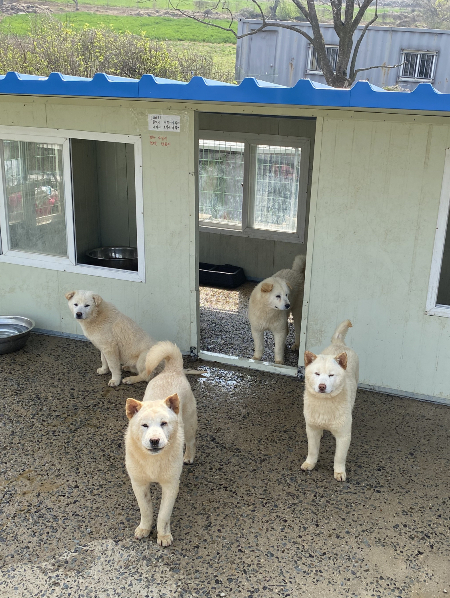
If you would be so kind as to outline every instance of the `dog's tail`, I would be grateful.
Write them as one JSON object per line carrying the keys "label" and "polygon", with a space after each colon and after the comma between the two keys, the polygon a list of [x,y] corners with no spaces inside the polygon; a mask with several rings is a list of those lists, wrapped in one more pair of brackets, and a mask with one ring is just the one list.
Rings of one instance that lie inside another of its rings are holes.
{"label": "dog's tail", "polygon": [[155,344],[148,352],[146,358],[146,371],[147,375],[150,375],[152,371],[156,368],[161,361],[165,360],[165,371],[177,371],[181,372],[183,369],[183,362],[182,355],[178,347],[170,341],[162,341]]}
{"label": "dog's tail", "polygon": [[306,255],[297,255],[295,258],[291,269],[297,272],[303,273],[305,271],[306,261]]}
{"label": "dog's tail", "polygon": [[148,351],[145,364],[147,376],[149,376],[161,361],[165,360],[165,367],[163,371],[184,372],[184,374],[199,375],[203,375],[203,372],[192,370],[183,370],[183,360],[181,352],[176,345],[169,341],[162,341],[157,343]]}
{"label": "dog's tail", "polygon": [[347,319],[338,326],[335,331],[332,337],[331,342],[332,344],[336,343],[343,344],[348,330],[352,325],[351,321]]}

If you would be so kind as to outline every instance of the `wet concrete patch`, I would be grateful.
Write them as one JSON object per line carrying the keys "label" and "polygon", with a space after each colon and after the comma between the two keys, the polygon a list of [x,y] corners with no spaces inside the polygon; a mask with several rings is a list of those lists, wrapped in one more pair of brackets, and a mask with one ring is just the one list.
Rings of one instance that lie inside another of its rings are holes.
{"label": "wet concrete patch", "polygon": [[333,479],[334,439],[325,433],[316,470],[306,473],[299,470],[307,448],[302,411],[302,385],[297,379],[197,362],[188,364],[205,370],[205,377],[189,378],[198,401],[199,421],[197,461],[184,469],[172,520],[174,544],[166,549],[156,546],[154,530],[148,540],[136,542],[132,536],[140,515],[124,466],[125,398],[142,398],[146,383],[114,389],[107,387],[108,377],[95,374],[100,354],[87,342],[33,335],[23,351],[0,357],[1,445],[0,470],[0,596],[149,597],[330,597],[336,596],[434,598],[450,592],[450,511],[449,506],[450,408],[359,390],[348,462],[348,481],[340,484]]}

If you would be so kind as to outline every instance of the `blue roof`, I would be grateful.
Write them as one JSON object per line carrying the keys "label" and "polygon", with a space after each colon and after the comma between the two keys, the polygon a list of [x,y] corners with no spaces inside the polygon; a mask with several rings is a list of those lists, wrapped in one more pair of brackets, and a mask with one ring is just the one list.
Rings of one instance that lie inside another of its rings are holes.
{"label": "blue roof", "polygon": [[10,94],[145,99],[146,98],[208,102],[230,102],[242,104],[268,104],[379,109],[450,112],[450,94],[444,94],[436,90],[428,83],[420,83],[412,93],[388,91],[365,82],[359,81],[351,89],[337,89],[305,79],[299,80],[295,87],[286,87],[246,77],[239,85],[229,84],[194,76],[189,83],[155,77],[151,75],[144,75],[140,80],[114,76],[98,73],[92,79],[52,73],[47,77],[17,74],[9,71],[6,75],[0,75],[0,94]]}

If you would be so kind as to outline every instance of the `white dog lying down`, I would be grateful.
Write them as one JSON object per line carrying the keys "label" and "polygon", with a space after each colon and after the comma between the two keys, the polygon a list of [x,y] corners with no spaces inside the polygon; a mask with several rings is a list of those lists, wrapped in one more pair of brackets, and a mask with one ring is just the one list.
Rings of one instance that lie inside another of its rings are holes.
{"label": "white dog lying down", "polygon": [[[181,353],[175,345],[165,340],[155,345],[148,353],[146,361],[148,376],[160,362],[165,358],[165,369],[149,382],[142,402],[129,398],[126,403],[126,412],[129,422],[125,438],[126,466],[140,510],[141,516],[140,524],[135,531],[135,537],[139,539],[149,535],[152,527],[153,512],[149,485],[153,482],[160,483],[162,490],[162,497],[157,522],[157,543],[163,546],[169,546],[173,540],[170,528],[170,518],[178,492],[183,462],[192,464],[195,454],[195,437],[197,426],[196,402],[188,381],[183,372],[183,362]],[[186,446],[183,460],[184,442]]]}
{"label": "white dog lying down", "polygon": [[284,269],[279,271],[271,277],[264,280],[255,287],[250,296],[248,314],[255,346],[253,359],[261,360],[264,349],[264,331],[269,330],[273,333],[275,344],[275,363],[284,364],[284,354],[285,344],[288,333],[288,322],[289,312],[293,315],[295,330],[295,343],[291,346],[292,350],[298,350],[299,346],[303,299],[304,277],[306,255],[297,255],[294,260],[292,269]]}
{"label": "white dog lying down", "polygon": [[[90,291],[79,290],[68,292],[65,296],[68,301],[69,307],[75,318],[79,321],[84,334],[101,352],[102,367],[97,369],[97,374],[106,374],[110,371],[112,376],[108,384],[110,386],[117,386],[121,383],[122,369],[137,374],[123,379],[123,384],[132,384],[149,380],[149,375],[147,375],[145,362],[147,353],[154,343],[150,336],[145,332],[130,318],[122,313],[112,304],[103,300],[101,296]],[[185,370],[187,374],[202,374],[193,370]]]}
{"label": "white dog lying down", "polygon": [[346,320],[339,325],[332,337],[331,344],[317,356],[309,351],[305,351],[305,374],[304,413],[308,443],[308,454],[306,460],[300,467],[304,470],[311,470],[315,467],[318,457],[321,438],[324,430],[330,431],[336,439],[336,449],[334,463],[334,476],[337,481],[346,481],[346,472],[345,468],[347,453],[351,442],[352,411],[355,401],[359,372],[359,360],[357,354],[343,343],[348,329],[352,325],[350,321]]}

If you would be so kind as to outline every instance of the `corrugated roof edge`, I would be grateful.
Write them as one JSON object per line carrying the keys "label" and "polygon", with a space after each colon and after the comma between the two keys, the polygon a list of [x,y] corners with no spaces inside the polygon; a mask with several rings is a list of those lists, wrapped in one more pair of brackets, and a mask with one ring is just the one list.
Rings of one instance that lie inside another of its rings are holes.
{"label": "corrugated roof edge", "polygon": [[287,105],[362,108],[450,112],[450,94],[444,94],[436,90],[429,83],[422,83],[412,92],[387,91],[363,81],[357,82],[351,89],[337,89],[306,79],[299,80],[294,87],[286,87],[246,77],[238,86],[194,76],[189,83],[145,75],[140,80],[119,77],[98,73],[91,79],[53,73],[47,77],[24,75],[12,72],[0,77],[0,94],[49,95],[124,98],[150,98],[172,100],[230,102],[236,103],[277,104]]}

